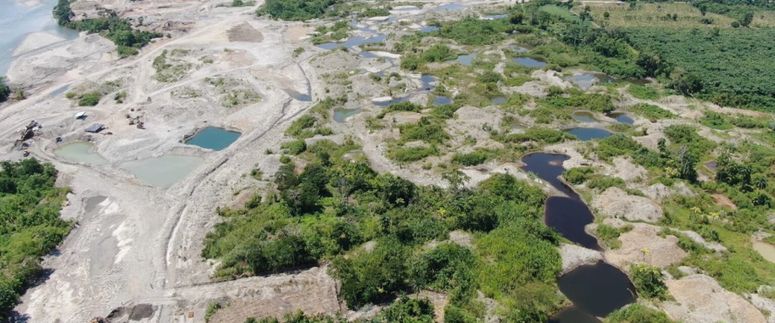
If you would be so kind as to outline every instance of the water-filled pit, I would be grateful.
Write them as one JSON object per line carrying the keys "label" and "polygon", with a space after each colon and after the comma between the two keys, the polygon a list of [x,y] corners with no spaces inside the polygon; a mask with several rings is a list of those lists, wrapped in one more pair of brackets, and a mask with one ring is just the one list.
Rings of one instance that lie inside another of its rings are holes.
{"label": "water-filled pit", "polygon": [[223,128],[215,127],[206,127],[196,132],[193,136],[185,140],[186,144],[198,146],[203,148],[217,151],[225,149],[238,139],[241,134],[240,132],[232,131]]}
{"label": "water-filled pit", "polygon": [[106,164],[108,161],[97,152],[95,147],[92,143],[84,142],[73,142],[61,146],[54,150],[54,154],[66,161],[74,163],[81,163],[91,165],[99,165]]}
{"label": "water-filled pit", "polygon": [[515,57],[517,58],[513,58],[513,62],[518,64],[524,67],[534,69],[539,69],[545,67],[548,63],[533,58],[527,57]]}
{"label": "water-filled pit", "polygon": [[600,139],[608,137],[612,135],[612,133],[604,129],[596,128],[574,127],[566,130],[566,132],[574,136],[579,140],[583,141],[587,141],[596,139]]}
{"label": "water-filled pit", "polygon": [[187,176],[192,171],[202,164],[203,159],[195,156],[173,155],[164,155],[164,156],[126,162],[121,164],[120,167],[128,171],[145,184],[162,188],[166,188],[170,187]]}

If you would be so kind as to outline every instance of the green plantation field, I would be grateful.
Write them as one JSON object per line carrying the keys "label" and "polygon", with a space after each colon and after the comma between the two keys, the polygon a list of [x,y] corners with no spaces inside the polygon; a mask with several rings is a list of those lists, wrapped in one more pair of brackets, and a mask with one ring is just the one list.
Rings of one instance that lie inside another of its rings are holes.
{"label": "green plantation field", "polygon": [[775,63],[772,59],[775,55],[775,28],[747,28],[708,30],[690,29],[671,29],[658,27],[625,28],[631,43],[640,50],[657,52],[673,68],[682,69],[700,79],[702,88],[697,95],[719,104],[760,110],[775,111]]}

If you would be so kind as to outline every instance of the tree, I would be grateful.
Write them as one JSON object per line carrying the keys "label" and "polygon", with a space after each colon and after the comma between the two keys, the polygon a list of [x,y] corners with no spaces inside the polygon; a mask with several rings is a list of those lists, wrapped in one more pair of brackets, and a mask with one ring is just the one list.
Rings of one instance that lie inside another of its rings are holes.
{"label": "tree", "polygon": [[654,53],[640,53],[636,62],[636,64],[644,70],[646,76],[652,77],[656,76],[662,70],[664,66],[664,62],[658,54]]}
{"label": "tree", "polygon": [[687,146],[683,145],[680,150],[679,154],[678,163],[678,176],[691,182],[696,182],[697,178],[697,175],[695,167],[696,165],[696,161],[695,157],[690,154]]}
{"label": "tree", "polygon": [[0,77],[0,102],[3,102],[7,100],[11,92],[11,91],[8,85],[7,85],[4,77]]}
{"label": "tree", "polygon": [[751,23],[753,19],[753,14],[752,12],[748,12],[740,19],[739,24],[744,27],[748,27]]}
{"label": "tree", "polygon": [[671,81],[670,86],[677,91],[684,95],[690,96],[693,94],[700,92],[703,88],[702,80],[697,76],[677,67],[670,75]]}

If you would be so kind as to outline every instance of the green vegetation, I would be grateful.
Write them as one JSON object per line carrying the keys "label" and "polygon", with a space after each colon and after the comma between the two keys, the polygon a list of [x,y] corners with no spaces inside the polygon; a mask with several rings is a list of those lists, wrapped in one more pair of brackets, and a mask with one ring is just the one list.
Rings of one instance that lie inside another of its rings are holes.
{"label": "green vegetation", "polygon": [[10,94],[11,93],[10,88],[6,83],[5,77],[0,77],[0,102],[3,102],[7,100]]}
{"label": "green vegetation", "polygon": [[52,165],[39,163],[36,159],[26,159],[18,162],[0,161],[0,217],[2,224],[0,228],[0,320],[5,321],[21,295],[41,271],[40,258],[54,249],[68,233],[72,224],[63,220],[58,216],[66,197],[67,189],[55,188],[57,173]]}
{"label": "green vegetation", "polygon": [[667,287],[664,283],[662,274],[659,268],[653,267],[643,264],[635,264],[630,267],[631,276],[639,296],[650,298],[665,299],[667,296]]}
{"label": "green vegetation", "polygon": [[642,103],[628,108],[632,112],[640,115],[652,121],[652,122],[663,119],[667,119],[675,117],[674,113],[651,104]]}
{"label": "green vegetation", "polygon": [[296,21],[302,21],[317,18],[324,16],[331,6],[339,2],[338,0],[267,0],[262,7],[256,12],[260,15],[266,14],[276,19]]}
{"label": "green vegetation", "polygon": [[185,61],[181,57],[188,53],[186,50],[174,49],[176,50],[169,51],[165,49],[154,60],[152,65],[156,71],[154,77],[157,81],[164,82],[173,82],[178,81],[183,78],[188,71],[192,68],[192,64]]}
{"label": "green vegetation", "polygon": [[618,238],[621,234],[626,232],[632,229],[632,225],[628,225],[621,228],[617,228],[607,225],[603,223],[598,223],[595,230],[596,236],[603,241],[606,246],[612,249],[617,249],[622,245]]}
{"label": "green vegetation", "polygon": [[[352,144],[338,146],[326,140],[311,146],[299,157],[309,159],[302,173],[297,174],[293,163],[284,164],[274,177],[276,189],[263,199],[249,203],[244,209],[220,209],[219,214],[225,219],[206,238],[203,256],[221,261],[215,275],[221,279],[273,273],[311,266],[325,260],[331,261],[332,274],[342,282],[341,296],[352,309],[371,303],[390,301],[403,294],[428,289],[446,292],[449,296],[451,317],[483,317],[481,306],[476,299],[477,288],[496,299],[513,318],[546,318],[559,304],[554,280],[560,270],[560,259],[555,247],[559,241],[557,234],[541,222],[544,196],[540,189],[529,186],[509,175],[495,175],[474,189],[454,188],[418,187],[407,181],[388,174],[375,174],[364,160],[344,160],[344,154],[355,148]],[[433,311],[426,301],[400,299],[377,317],[378,322],[402,321],[406,317],[413,317],[412,322],[426,322]],[[477,247],[473,250],[450,243],[441,243],[432,248],[423,248],[428,241],[443,241],[451,230],[466,230],[475,234]]]}
{"label": "green vegetation", "polygon": [[117,46],[117,50],[120,56],[123,57],[134,55],[138,53],[139,49],[150,43],[151,40],[163,36],[159,33],[135,30],[127,20],[119,18],[115,12],[108,12],[107,17],[84,19],[75,21],[71,19],[74,15],[70,7],[70,0],[59,0],[53,11],[54,16],[60,25],[80,31],[85,31],[89,33],[98,33],[110,40]]}
{"label": "green vegetation", "polygon": [[636,98],[646,100],[656,100],[662,97],[663,93],[659,90],[654,88],[651,86],[636,84],[631,84],[628,86],[628,90],[631,95]]}
{"label": "green vegetation", "polygon": [[493,44],[501,40],[505,39],[506,35],[511,32],[513,28],[507,19],[488,20],[484,20],[471,17],[466,17],[464,19],[448,23],[442,24],[441,28],[433,34],[443,38],[453,39],[460,44],[465,45],[486,45]]}
{"label": "green vegetation", "polygon": [[[766,75],[775,68],[766,58],[775,55],[775,51],[765,48],[752,52],[749,48],[759,48],[762,43],[775,37],[775,29],[725,29],[710,31],[682,29],[669,29],[654,27],[627,29],[628,36],[638,48],[658,53],[666,61],[677,67],[667,75],[674,88],[686,94],[695,94],[719,104],[732,106],[775,111],[775,84]],[[698,82],[694,85],[686,84],[687,81]],[[686,79],[700,76],[696,81]],[[704,62],[714,62],[712,67]]]}
{"label": "green vegetation", "polygon": [[469,153],[458,153],[454,155],[452,161],[455,163],[465,166],[475,166],[483,163],[489,159],[495,157],[496,153],[492,151],[482,149],[478,149],[474,151]]}
{"label": "green vegetation", "polygon": [[610,314],[604,321],[607,323],[673,323],[674,321],[670,320],[664,312],[647,306],[636,303],[625,307]]}
{"label": "green vegetation", "polygon": [[350,25],[347,21],[341,20],[330,26],[320,26],[316,28],[315,34],[312,40],[313,44],[321,44],[323,43],[342,40],[348,37],[348,32],[350,28]]}
{"label": "green vegetation", "polygon": [[88,92],[80,95],[78,98],[78,105],[81,106],[96,106],[99,102],[102,97],[102,93],[95,91],[91,91],[93,92]]}
{"label": "green vegetation", "polygon": [[418,54],[409,54],[402,58],[401,63],[401,68],[409,70],[417,70],[423,67],[425,64],[435,62],[441,62],[455,59],[458,55],[447,46],[436,44]]}

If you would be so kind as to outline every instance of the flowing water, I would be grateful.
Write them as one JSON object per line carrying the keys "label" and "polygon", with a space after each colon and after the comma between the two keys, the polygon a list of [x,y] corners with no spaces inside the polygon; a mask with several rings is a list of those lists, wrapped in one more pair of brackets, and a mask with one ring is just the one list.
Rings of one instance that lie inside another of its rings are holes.
{"label": "flowing water", "polygon": [[52,14],[52,10],[57,1],[55,0],[43,0],[40,4],[33,6],[27,6],[20,3],[15,0],[0,0],[0,75],[4,75],[7,72],[14,57],[13,53],[28,35],[35,32],[45,32],[56,36],[66,40],[77,38],[78,32],[69,29],[60,27],[53,18]]}
{"label": "flowing water", "polygon": [[195,135],[185,140],[186,144],[198,146],[207,149],[218,151],[222,150],[228,147],[240,137],[241,133],[234,131],[230,131],[223,128],[213,127],[207,127],[197,131]]}

